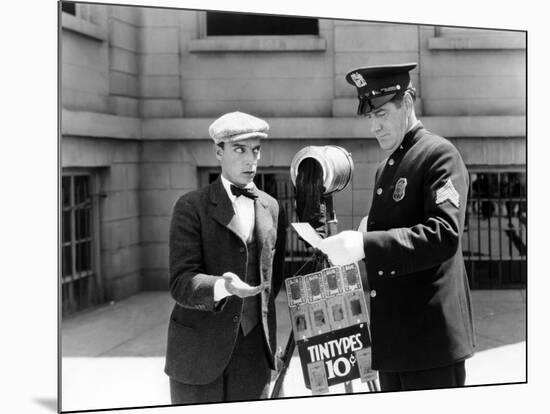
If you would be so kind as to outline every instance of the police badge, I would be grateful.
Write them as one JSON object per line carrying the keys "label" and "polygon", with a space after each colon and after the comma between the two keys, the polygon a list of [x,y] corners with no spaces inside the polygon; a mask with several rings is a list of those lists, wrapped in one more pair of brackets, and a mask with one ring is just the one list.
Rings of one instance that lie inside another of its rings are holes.
{"label": "police badge", "polygon": [[405,194],[405,188],[407,184],[407,179],[402,177],[397,182],[395,186],[395,189],[393,193],[393,200],[397,202],[401,201],[404,198]]}

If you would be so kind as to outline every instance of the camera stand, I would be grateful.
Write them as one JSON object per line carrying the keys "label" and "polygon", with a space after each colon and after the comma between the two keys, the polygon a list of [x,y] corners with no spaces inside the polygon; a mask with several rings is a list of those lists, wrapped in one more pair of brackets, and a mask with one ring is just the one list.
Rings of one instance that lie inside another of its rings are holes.
{"label": "camera stand", "polygon": [[[277,398],[281,391],[283,382],[288,370],[289,365],[296,346],[293,329],[291,329],[283,355],[281,358],[282,364],[276,377],[270,398]],[[327,237],[338,233],[337,221],[333,206],[333,200],[331,195],[323,198],[325,203],[328,217],[325,226],[325,233]],[[322,252],[316,251],[310,260],[306,264],[314,260],[313,271],[318,271],[330,266],[328,259]],[[377,380],[368,380],[367,385],[370,392],[376,392],[380,390]],[[354,392],[352,380],[344,383],[345,394],[350,394]],[[294,276],[297,276],[305,265],[298,270]]]}

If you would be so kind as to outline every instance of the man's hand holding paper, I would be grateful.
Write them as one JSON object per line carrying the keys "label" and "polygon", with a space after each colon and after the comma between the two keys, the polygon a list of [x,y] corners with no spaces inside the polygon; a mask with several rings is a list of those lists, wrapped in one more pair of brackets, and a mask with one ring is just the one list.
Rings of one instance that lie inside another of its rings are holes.
{"label": "man's hand holding paper", "polygon": [[222,275],[225,283],[224,286],[228,293],[243,298],[256,295],[267,288],[269,284],[263,283],[256,286],[251,286],[242,280],[235,274],[231,272],[227,272]]}
{"label": "man's hand holding paper", "polygon": [[363,234],[358,231],[348,230],[322,240],[317,247],[320,250],[327,255],[330,261],[335,265],[339,266],[358,262],[365,257],[363,246]]}

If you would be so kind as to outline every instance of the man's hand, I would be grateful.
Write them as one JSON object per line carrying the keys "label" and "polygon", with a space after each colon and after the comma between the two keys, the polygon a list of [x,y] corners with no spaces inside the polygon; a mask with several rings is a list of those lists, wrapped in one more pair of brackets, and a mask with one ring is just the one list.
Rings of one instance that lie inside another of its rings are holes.
{"label": "man's hand", "polygon": [[235,274],[231,272],[227,272],[222,275],[225,283],[224,288],[231,294],[243,298],[256,295],[268,287],[268,283],[264,281],[264,283],[254,287],[249,285],[243,281]]}
{"label": "man's hand", "polygon": [[322,240],[318,246],[319,249],[328,256],[329,260],[335,265],[344,265],[357,262],[365,257],[363,246],[363,236],[361,232],[348,230]]}

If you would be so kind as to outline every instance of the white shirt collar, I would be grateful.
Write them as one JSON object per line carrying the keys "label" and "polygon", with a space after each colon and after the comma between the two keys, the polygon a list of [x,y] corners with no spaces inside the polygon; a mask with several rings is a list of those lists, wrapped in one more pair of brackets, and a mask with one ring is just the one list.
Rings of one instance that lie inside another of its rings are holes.
{"label": "white shirt collar", "polygon": [[[234,183],[232,183],[228,180],[221,173],[220,177],[221,176],[222,183],[228,195],[228,196],[232,203],[238,198],[231,192],[231,188],[229,187]],[[254,186],[254,182],[250,182],[244,187],[247,188],[253,188]]]}

